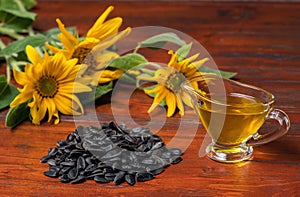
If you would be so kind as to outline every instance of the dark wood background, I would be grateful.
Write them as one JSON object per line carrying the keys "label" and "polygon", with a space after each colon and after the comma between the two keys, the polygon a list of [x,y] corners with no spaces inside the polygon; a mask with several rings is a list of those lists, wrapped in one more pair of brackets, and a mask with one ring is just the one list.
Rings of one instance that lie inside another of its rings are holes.
{"label": "dark wood background", "polygon": [[[38,18],[34,25],[37,30],[43,31],[56,26],[55,18],[60,17],[67,26],[77,26],[80,34],[84,34],[102,11],[109,5],[115,5],[115,10],[110,16],[121,16],[124,20],[122,29],[128,26],[135,27],[152,25],[170,27],[186,33],[200,42],[210,53],[221,70],[237,72],[236,80],[261,87],[273,93],[276,98],[275,107],[282,109],[289,115],[292,124],[289,133],[283,137],[269,144],[255,148],[254,156],[251,161],[244,162],[237,164],[223,164],[212,161],[205,157],[199,157],[198,153],[205,134],[204,128],[200,125],[192,142],[185,152],[181,163],[168,168],[153,180],[143,183],[137,183],[134,187],[124,184],[115,187],[113,183],[107,184],[97,184],[93,181],[88,181],[83,184],[74,185],[60,183],[58,179],[52,179],[44,176],[43,172],[47,170],[47,164],[41,164],[39,159],[46,154],[49,147],[54,147],[57,140],[63,139],[74,130],[78,122],[74,123],[74,119],[69,116],[62,116],[61,124],[44,123],[40,126],[34,126],[28,121],[12,130],[4,126],[7,109],[0,112],[0,196],[127,196],[284,196],[299,196],[300,190],[300,74],[299,66],[300,58],[300,3],[292,3],[206,2],[149,2],[129,1],[115,2],[85,1],[44,1],[39,1],[37,6],[33,11],[38,14]],[[151,120],[147,112],[152,100],[141,92],[137,91],[131,97],[129,104],[131,116],[138,124],[145,125]],[[167,142],[171,140],[179,126],[181,119],[177,113],[174,117],[168,118],[158,134]],[[96,109],[100,121],[110,121],[114,119],[108,97],[104,97],[97,102]],[[185,123],[186,130],[196,127],[193,119]],[[5,74],[5,65],[0,65],[0,74]],[[155,113],[160,114],[163,109],[158,109]],[[182,134],[182,139],[189,137]],[[122,91],[117,93],[122,97]]]}

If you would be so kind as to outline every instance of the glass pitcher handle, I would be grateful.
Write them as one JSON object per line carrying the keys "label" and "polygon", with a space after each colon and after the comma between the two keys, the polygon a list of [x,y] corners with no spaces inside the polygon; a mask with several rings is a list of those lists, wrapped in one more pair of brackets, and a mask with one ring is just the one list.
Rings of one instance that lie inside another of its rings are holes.
{"label": "glass pitcher handle", "polygon": [[275,130],[276,131],[271,131],[265,134],[261,134],[258,132],[253,135],[246,143],[249,146],[255,146],[265,144],[275,140],[287,133],[290,127],[290,121],[287,114],[283,111],[278,109],[273,109],[268,115],[266,119],[266,122],[270,120],[274,120],[277,122],[278,126]]}

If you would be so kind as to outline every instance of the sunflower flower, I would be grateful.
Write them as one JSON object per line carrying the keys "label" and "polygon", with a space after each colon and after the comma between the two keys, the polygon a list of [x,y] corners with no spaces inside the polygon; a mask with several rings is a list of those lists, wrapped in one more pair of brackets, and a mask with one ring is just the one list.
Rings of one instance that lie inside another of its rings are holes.
{"label": "sunflower flower", "polygon": [[[100,76],[98,82],[101,83],[110,81],[120,77],[121,70],[110,72],[103,71],[97,72],[100,68],[105,69],[104,66],[107,65],[107,62],[113,59],[119,57],[117,53],[104,51],[108,48],[121,38],[125,36],[130,32],[130,28],[128,28],[121,33],[117,34],[122,23],[122,18],[118,17],[113,18],[109,20],[105,21],[110,13],[114,8],[113,6],[109,6],[104,12],[96,21],[92,27],[89,30],[86,35],[83,39],[76,37],[71,33],[67,31],[64,25],[60,19],[55,19],[61,32],[58,36],[64,48],[58,48],[46,43],[46,46],[55,54],[61,51],[67,59],[76,58],[78,59],[78,63],[88,63],[89,68],[82,78],[86,77],[84,82],[91,81],[90,85],[98,85],[95,80],[95,76]],[[88,61],[85,59],[92,51],[97,45],[97,57],[91,56]],[[101,48],[102,52],[103,53],[99,53]],[[102,72],[104,75],[102,80]]]}
{"label": "sunflower flower", "polygon": [[78,72],[82,72],[86,67],[77,64],[77,59],[73,59],[67,60],[62,53],[58,53],[53,56],[49,56],[46,51],[43,58],[33,47],[28,45],[26,48],[27,55],[32,64],[27,64],[25,67],[25,72],[21,72],[13,70],[15,79],[17,83],[23,86],[23,89],[19,89],[20,93],[13,101],[10,105],[11,108],[27,101],[30,108],[30,113],[33,124],[39,125],[48,111],[48,121],[49,123],[53,116],[56,117],[55,124],[59,124],[59,112],[68,115],[78,115],[82,114],[84,110],[80,101],[74,93],[78,93],[92,91],[89,87],[74,81]]}
{"label": "sunflower flower", "polygon": [[[148,113],[152,112],[164,99],[168,108],[167,112],[167,116],[170,117],[175,113],[176,107],[179,109],[179,114],[184,116],[184,107],[183,103],[191,107],[193,106],[186,92],[181,89],[181,84],[188,80],[192,79],[196,77],[201,77],[202,73],[198,71],[199,67],[210,59],[206,58],[197,61],[193,61],[200,55],[198,54],[194,55],[181,61],[178,61],[178,54],[173,52],[174,51],[169,51],[169,54],[171,54],[171,58],[169,62],[167,67],[160,68],[155,71],[154,76],[150,77],[145,77],[143,76],[137,77],[141,80],[154,81],[158,84],[154,88],[150,89],[144,89],[146,94],[155,94],[155,96],[152,104],[148,111]],[[201,92],[198,86],[197,80],[189,83],[196,91]]]}

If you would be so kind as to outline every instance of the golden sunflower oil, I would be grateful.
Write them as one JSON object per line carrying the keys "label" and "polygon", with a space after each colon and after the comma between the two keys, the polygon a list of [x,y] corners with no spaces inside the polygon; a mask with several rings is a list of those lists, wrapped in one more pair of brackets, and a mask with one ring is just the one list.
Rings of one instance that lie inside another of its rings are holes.
{"label": "golden sunflower oil", "polygon": [[[200,116],[202,123],[209,134],[217,144],[224,145],[236,145],[240,144],[244,142],[255,133],[257,132],[264,122],[266,116],[268,112],[268,107],[258,100],[254,98],[247,95],[235,93],[232,93],[226,96],[226,105],[219,104],[217,103],[219,99],[218,98],[210,98],[212,99],[217,101],[217,102],[203,101],[198,106],[198,112]],[[224,119],[224,123],[223,126],[221,125]]]}

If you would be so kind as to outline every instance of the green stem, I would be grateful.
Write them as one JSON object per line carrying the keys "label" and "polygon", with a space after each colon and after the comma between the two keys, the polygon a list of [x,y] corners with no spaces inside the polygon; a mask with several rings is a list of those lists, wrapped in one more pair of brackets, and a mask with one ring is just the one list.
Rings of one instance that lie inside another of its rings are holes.
{"label": "green stem", "polygon": [[140,45],[136,45],[138,46],[134,49],[133,53],[137,53],[138,49],[139,51]]}
{"label": "green stem", "polygon": [[[11,82],[10,81],[11,76],[10,75],[10,67],[8,61],[8,56],[5,56],[6,64],[6,75],[7,83]],[[7,46],[2,42],[4,41],[0,40],[0,48],[3,49]]]}
{"label": "green stem", "polygon": [[160,68],[162,67],[158,64],[153,62],[148,62],[148,65],[150,65],[154,67],[155,68]]}
{"label": "green stem", "polygon": [[0,38],[0,48],[3,49],[6,47],[6,46]]}
{"label": "green stem", "polygon": [[21,65],[25,65],[21,63],[23,62],[19,62],[17,61],[12,57],[8,57],[7,59],[7,63],[14,69],[18,71],[22,71],[21,70],[19,66]]}
{"label": "green stem", "polygon": [[10,71],[10,66],[7,62],[6,68],[7,78],[6,76],[7,80],[7,83],[10,83],[11,76]]}
{"label": "green stem", "polygon": [[35,34],[34,30],[33,30],[32,26],[29,26],[28,28],[28,32],[29,36],[34,36]]}
{"label": "green stem", "polygon": [[2,26],[0,26],[0,34],[8,35],[9,36],[17,40],[23,39],[25,37],[17,33],[13,30]]}
{"label": "green stem", "polygon": [[151,76],[153,76],[155,72],[155,71],[145,68],[141,68],[140,70],[145,73]]}
{"label": "green stem", "polygon": [[14,0],[14,1],[17,5],[20,11],[26,11],[26,10],[23,4],[20,0]]}

